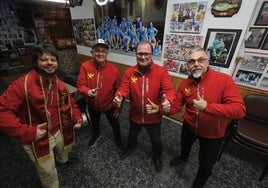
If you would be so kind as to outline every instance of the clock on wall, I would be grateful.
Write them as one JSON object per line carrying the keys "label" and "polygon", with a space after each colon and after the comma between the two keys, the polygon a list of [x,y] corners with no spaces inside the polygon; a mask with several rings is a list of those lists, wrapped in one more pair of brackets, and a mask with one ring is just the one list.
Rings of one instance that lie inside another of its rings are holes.
{"label": "clock on wall", "polygon": [[155,0],[154,5],[156,9],[158,9],[162,8],[163,4],[164,4],[164,0]]}

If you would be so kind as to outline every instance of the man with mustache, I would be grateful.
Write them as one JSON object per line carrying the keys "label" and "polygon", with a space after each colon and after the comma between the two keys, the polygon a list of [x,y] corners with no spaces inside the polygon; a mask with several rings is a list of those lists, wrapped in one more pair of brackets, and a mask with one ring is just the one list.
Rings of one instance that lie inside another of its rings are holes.
{"label": "man with mustache", "polygon": [[[197,174],[191,188],[199,188],[204,187],[209,177],[212,173],[214,164],[216,163],[218,153],[222,145],[222,142],[225,135],[225,131],[228,124],[228,120],[242,118],[245,116],[245,106],[240,94],[232,78],[228,75],[212,70],[209,66],[209,62],[206,51],[202,48],[189,50],[189,58],[187,62],[187,68],[191,75],[186,79],[182,81],[178,87],[175,100],[170,108],[162,106],[165,112],[171,114],[178,113],[185,104],[185,111],[183,115],[183,123],[181,135],[181,154],[170,161],[170,165],[173,166],[184,164],[188,161],[193,143],[198,139],[199,141],[199,166]],[[149,109],[153,109],[154,113],[159,112],[157,105],[152,103],[146,107]]]}

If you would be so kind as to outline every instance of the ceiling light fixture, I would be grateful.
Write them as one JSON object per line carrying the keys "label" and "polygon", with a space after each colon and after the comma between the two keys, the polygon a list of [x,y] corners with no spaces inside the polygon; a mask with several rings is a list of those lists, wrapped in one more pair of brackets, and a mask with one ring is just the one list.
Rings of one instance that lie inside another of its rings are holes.
{"label": "ceiling light fixture", "polygon": [[98,5],[101,6],[105,5],[109,2],[114,2],[114,0],[95,0]]}

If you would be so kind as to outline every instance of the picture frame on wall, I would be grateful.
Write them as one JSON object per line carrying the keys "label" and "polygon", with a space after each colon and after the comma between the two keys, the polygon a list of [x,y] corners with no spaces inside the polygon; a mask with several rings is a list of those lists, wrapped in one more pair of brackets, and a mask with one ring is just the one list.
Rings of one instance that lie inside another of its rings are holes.
{"label": "picture frame on wall", "polygon": [[243,57],[239,60],[236,68],[233,74],[233,78],[234,80],[237,84],[263,90],[268,90],[268,70],[267,72],[268,64],[268,58],[264,55],[257,55],[253,53],[245,53]]}
{"label": "picture frame on wall", "polygon": [[265,3],[264,1],[261,7],[257,17],[255,21],[255,24],[253,25],[260,26],[268,26],[268,2],[266,1]]}
{"label": "picture frame on wall", "polygon": [[263,50],[268,50],[268,34],[266,34],[266,36],[263,41],[261,48]]}
{"label": "picture frame on wall", "polygon": [[242,30],[230,29],[208,29],[205,40],[204,47],[204,48],[207,52],[210,63],[210,65],[218,67],[222,67],[229,68],[231,61],[241,34]]}
{"label": "picture frame on wall", "polygon": [[245,41],[245,46],[246,48],[250,48],[259,49],[261,45],[266,34],[267,30],[266,28],[252,27],[251,27],[248,32],[248,37]]}

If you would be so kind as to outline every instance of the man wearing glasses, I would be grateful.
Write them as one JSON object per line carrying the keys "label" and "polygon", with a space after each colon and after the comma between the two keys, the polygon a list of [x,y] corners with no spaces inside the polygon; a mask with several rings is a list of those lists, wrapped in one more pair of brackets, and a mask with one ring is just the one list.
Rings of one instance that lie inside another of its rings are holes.
{"label": "man wearing glasses", "polygon": [[[189,58],[187,62],[187,66],[190,76],[181,82],[177,90],[177,93],[175,101],[170,110],[168,108],[162,107],[166,113],[174,114],[179,112],[185,104],[186,106],[183,116],[183,123],[181,135],[181,154],[170,161],[170,165],[174,166],[187,163],[193,143],[198,139],[200,148],[199,151],[199,166],[197,174],[193,183],[192,188],[200,188],[205,186],[206,182],[211,174],[218,155],[219,150],[221,147],[227,125],[228,120],[242,118],[245,116],[245,106],[240,94],[232,78],[228,75],[212,70],[209,66],[209,62],[206,51],[202,48],[189,50]],[[157,108],[157,106],[152,104],[151,108]]]}
{"label": "man wearing glasses", "polygon": [[126,98],[130,100],[130,108],[129,112],[130,122],[130,127],[127,146],[125,151],[120,156],[121,159],[128,157],[137,144],[137,138],[143,126],[146,130],[152,143],[153,162],[156,170],[159,173],[162,169],[162,163],[161,159],[162,153],[161,130],[161,123],[162,115],[159,113],[155,114],[147,112],[147,108],[146,106],[152,102],[160,106],[169,106],[171,101],[175,98],[175,92],[168,73],[166,69],[154,63],[152,59],[152,53],[153,49],[151,44],[147,41],[140,41],[137,47],[136,56],[137,64],[134,66],[126,70],[121,83],[116,93],[116,97],[114,99],[114,105],[119,108],[122,104],[122,100]]}
{"label": "man wearing glasses", "polygon": [[120,84],[121,78],[119,70],[110,62],[107,59],[109,47],[103,39],[98,39],[92,48],[91,54],[92,52],[93,59],[86,61],[82,63],[78,77],[77,89],[80,94],[86,98],[88,106],[88,110],[90,115],[92,125],[93,135],[89,143],[89,147],[94,147],[97,141],[100,137],[100,118],[102,113],[106,113],[105,114],[113,130],[114,135],[117,146],[122,151],[124,147],[121,140],[121,135],[120,128],[118,120],[120,109],[115,109],[113,105],[113,100],[115,92]]}

